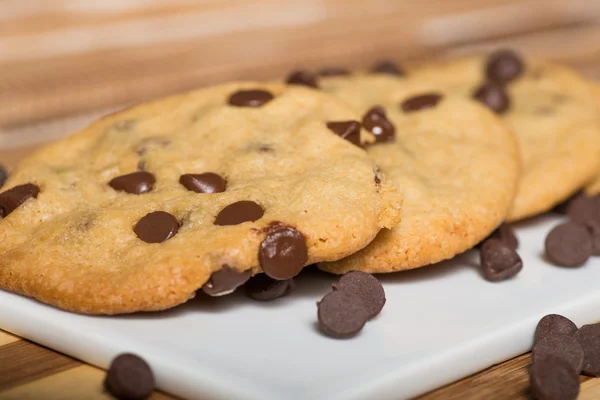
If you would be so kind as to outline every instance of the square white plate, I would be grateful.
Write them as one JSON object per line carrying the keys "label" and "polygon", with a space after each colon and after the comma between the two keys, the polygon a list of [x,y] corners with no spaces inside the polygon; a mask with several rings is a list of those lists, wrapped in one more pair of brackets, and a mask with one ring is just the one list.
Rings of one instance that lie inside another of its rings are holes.
{"label": "square white plate", "polygon": [[415,396],[527,351],[530,347],[536,322],[547,313],[562,313],[579,325],[600,321],[600,258],[593,258],[583,267],[570,269],[552,266],[543,260],[544,236],[560,218],[545,217],[520,226],[518,232],[524,268],[515,279],[498,283],[487,282],[478,274],[478,253],[473,251],[439,265],[382,277],[388,301],[381,315],[367,324],[359,336],[349,340],[336,340],[320,335],[316,325],[316,301],[330,290],[334,277],[318,273],[309,273],[298,278],[298,289],[287,297],[268,304],[248,300],[240,293],[216,299],[199,296],[185,305],[167,312],[120,317],[90,317],[67,313],[26,298],[0,291],[0,327],[4,329],[95,365],[106,368],[113,357],[122,352],[134,352],[144,357],[154,369],[159,388],[184,398],[253,399],[269,400],[278,399],[400,399]]}

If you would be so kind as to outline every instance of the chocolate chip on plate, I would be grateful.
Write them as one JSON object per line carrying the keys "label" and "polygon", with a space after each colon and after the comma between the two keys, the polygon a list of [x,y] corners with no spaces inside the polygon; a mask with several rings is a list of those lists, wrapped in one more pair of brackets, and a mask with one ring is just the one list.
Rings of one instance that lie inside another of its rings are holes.
{"label": "chocolate chip on plate", "polygon": [[570,221],[556,226],[549,233],[546,238],[545,245],[545,252],[548,259],[553,263],[560,266],[573,267],[582,265],[588,260],[592,253],[592,237],[585,225]]}
{"label": "chocolate chip on plate", "polygon": [[225,264],[224,264],[220,270],[212,273],[210,278],[202,287],[203,292],[211,296],[219,296],[231,293],[238,287],[242,285],[250,279],[251,275],[251,270],[240,271]]}
{"label": "chocolate chip on plate", "polygon": [[310,87],[314,88],[318,88],[318,83],[317,78],[314,74],[309,71],[305,70],[299,70],[291,73],[287,78],[286,83],[293,85],[301,85]]}
{"label": "chocolate chip on plate", "polygon": [[318,304],[318,316],[319,326],[323,333],[334,338],[346,338],[354,336],[363,328],[369,317],[368,311],[359,295],[349,291],[338,290],[328,293]]}
{"label": "chocolate chip on plate", "polygon": [[119,400],[139,400],[146,399],[151,395],[155,388],[155,382],[153,373],[149,365],[143,359],[136,355],[128,353],[124,353],[119,355],[112,361],[108,370],[104,381],[104,385],[107,390]]}
{"label": "chocolate chip on plate", "polygon": [[199,193],[207,193],[207,194],[224,192],[226,189],[227,181],[217,174],[210,172],[198,174],[185,174],[181,175],[179,181],[186,189]]}
{"label": "chocolate chip on plate", "polygon": [[270,92],[263,90],[255,89],[257,90],[241,90],[232,94],[228,99],[228,103],[233,106],[242,107],[259,107],[271,101],[274,97]]}
{"label": "chocolate chip on plate", "polygon": [[578,373],[565,361],[557,357],[546,357],[542,362],[533,363],[530,370],[530,389],[535,399],[540,400],[575,400],[579,394],[580,386],[580,381]]}
{"label": "chocolate chip on plate", "polygon": [[360,135],[361,129],[361,124],[357,121],[351,121],[328,122],[326,127],[339,136],[347,140],[353,144],[357,146],[361,147]]}
{"label": "chocolate chip on plate", "polygon": [[369,318],[373,318],[380,313],[385,304],[386,300],[384,289],[379,280],[369,273],[358,271],[352,271],[345,274],[335,283],[333,285],[334,290],[338,290],[349,291],[358,295],[362,300],[369,314]]}
{"label": "chocolate chip on plate", "polygon": [[121,191],[132,194],[142,194],[151,191],[154,187],[156,180],[153,174],[145,171],[138,171],[132,173],[116,177],[111,180],[109,184],[114,190]]}
{"label": "chocolate chip on plate", "polygon": [[7,216],[26,201],[30,198],[37,198],[40,191],[40,189],[37,185],[30,183],[16,186],[0,194],[0,214],[3,218]]}
{"label": "chocolate chip on plate", "polygon": [[139,239],[147,243],[161,243],[173,237],[178,232],[179,224],[174,216],[164,211],[157,211],[148,214],[141,218],[134,227],[134,231]]}
{"label": "chocolate chip on plate", "polygon": [[248,297],[258,301],[271,301],[289,294],[295,287],[295,283],[293,279],[277,280],[271,278],[265,274],[258,274],[250,279],[245,285],[246,293]]}
{"label": "chocolate chip on plate", "polygon": [[503,280],[514,277],[521,271],[523,264],[521,259],[515,250],[505,243],[497,239],[487,239],[482,246],[480,252],[481,265],[484,277],[488,280],[494,282]]}
{"label": "chocolate chip on plate", "polygon": [[557,213],[562,214],[567,214],[568,209],[573,200],[580,196],[585,196],[585,194],[581,191],[574,194],[573,195],[562,202],[556,205],[551,211]]}
{"label": "chocolate chip on plate", "polygon": [[346,69],[337,67],[331,67],[327,68],[323,68],[316,73],[321,76],[329,77],[334,76],[338,76],[349,75],[350,71]]}
{"label": "chocolate chip on plate", "polygon": [[600,222],[600,198],[587,196],[584,194],[580,194],[577,196],[573,197],[566,208],[566,214],[572,221],[587,225],[590,221]]}
{"label": "chocolate chip on plate", "polygon": [[261,218],[264,214],[264,209],[258,204],[252,201],[245,200],[243,201],[239,201],[231,204],[222,209],[216,217],[214,224],[222,226],[231,225],[235,225],[250,221],[253,222]]}
{"label": "chocolate chip on plate", "polygon": [[400,106],[404,112],[411,112],[428,109],[434,107],[442,100],[443,96],[437,93],[428,93],[416,96],[407,99],[402,102]]}
{"label": "chocolate chip on plate", "polygon": [[491,54],[488,58],[485,70],[486,76],[489,80],[501,83],[505,83],[515,79],[523,73],[524,67],[523,63],[519,56],[515,52],[508,50],[500,50]]}
{"label": "chocolate chip on plate", "polygon": [[504,87],[499,84],[488,82],[479,87],[473,94],[473,98],[485,105],[497,114],[501,114],[507,111],[510,105],[510,99]]}
{"label": "chocolate chip on plate", "polygon": [[4,166],[0,164],[0,188],[2,188],[8,177],[9,176],[8,171],[5,166]]}
{"label": "chocolate chip on plate", "polygon": [[506,223],[502,223],[489,237],[490,238],[497,239],[501,241],[510,247],[516,250],[519,245],[518,239],[511,225]]}
{"label": "chocolate chip on plate", "polygon": [[584,352],[582,347],[578,341],[572,336],[566,334],[556,333],[551,333],[540,338],[535,344],[532,351],[532,358],[534,363],[542,362],[547,358],[551,356],[560,358],[569,363],[570,366],[579,374],[581,371],[584,359]]}
{"label": "chocolate chip on plate", "polygon": [[585,225],[589,232],[591,236],[592,240],[592,255],[596,256],[600,255],[600,220],[588,220]]}
{"label": "chocolate chip on plate", "polygon": [[385,109],[381,106],[374,106],[365,113],[362,120],[363,127],[374,135],[376,142],[380,143],[391,142],[395,141],[395,126],[391,123],[387,117]]}
{"label": "chocolate chip on plate", "polygon": [[536,342],[542,338],[550,334],[563,334],[571,336],[577,331],[577,327],[572,321],[565,317],[557,314],[549,314],[540,319],[537,325],[534,337],[534,341]]}
{"label": "chocolate chip on plate", "polygon": [[378,62],[371,68],[370,73],[382,73],[391,75],[400,76],[404,75],[405,73],[397,64],[389,60],[383,60]]}
{"label": "chocolate chip on plate", "polygon": [[292,278],[298,274],[306,264],[308,260],[308,251],[304,236],[294,228],[283,226],[270,232],[261,243],[259,251],[259,262],[261,267],[265,274],[274,279],[279,280],[284,280]]}
{"label": "chocolate chip on plate", "polygon": [[600,377],[600,325],[592,325],[584,325],[573,336],[579,343],[583,349],[584,353],[584,358],[582,370],[583,374],[596,377]]}

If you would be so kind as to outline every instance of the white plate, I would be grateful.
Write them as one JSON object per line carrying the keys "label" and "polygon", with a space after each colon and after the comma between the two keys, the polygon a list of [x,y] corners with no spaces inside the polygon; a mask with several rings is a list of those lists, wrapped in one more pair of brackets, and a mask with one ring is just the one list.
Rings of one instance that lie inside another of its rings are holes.
{"label": "white plate", "polygon": [[527,351],[531,345],[534,328],[539,318],[548,313],[563,313],[579,325],[600,320],[600,258],[591,259],[584,267],[571,269],[552,266],[543,260],[543,246],[546,233],[560,219],[545,217],[518,227],[520,251],[525,266],[516,279],[498,283],[487,282],[478,274],[478,254],[472,251],[446,263],[418,270],[383,277],[388,302],[381,315],[367,324],[360,335],[350,340],[336,340],[321,336],[316,327],[316,301],[329,291],[333,276],[314,273],[299,277],[297,290],[289,297],[270,303],[254,302],[239,294],[216,299],[199,296],[185,305],[168,312],[122,317],[89,317],[66,313],[25,298],[0,291],[0,327],[44,345],[101,367],[106,367],[116,354],[127,351],[140,354],[153,366],[160,389],[185,398],[252,399],[397,399],[415,396]]}

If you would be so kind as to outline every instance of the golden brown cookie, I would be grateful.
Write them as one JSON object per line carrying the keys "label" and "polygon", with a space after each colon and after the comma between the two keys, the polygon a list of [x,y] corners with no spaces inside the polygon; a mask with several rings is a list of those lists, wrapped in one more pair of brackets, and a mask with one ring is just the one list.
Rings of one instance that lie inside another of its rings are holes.
{"label": "golden brown cookie", "polygon": [[231,83],[148,103],[105,117],[88,128],[48,146],[23,161],[11,175],[0,198],[0,287],[73,312],[107,314],[166,309],[191,299],[200,288],[210,295],[229,293],[258,271],[277,279],[288,279],[310,263],[340,259],[366,246],[383,227],[392,227],[398,222],[401,196],[380,176],[365,151],[351,142],[357,138],[357,113],[332,96],[309,88],[257,83]]}
{"label": "golden brown cookie", "polygon": [[[592,195],[596,195],[600,194],[600,170],[598,172],[592,180],[592,181],[587,184],[584,189],[587,194]],[[591,89],[595,99],[596,99],[597,108],[600,114],[600,83],[596,82],[590,82]]]}

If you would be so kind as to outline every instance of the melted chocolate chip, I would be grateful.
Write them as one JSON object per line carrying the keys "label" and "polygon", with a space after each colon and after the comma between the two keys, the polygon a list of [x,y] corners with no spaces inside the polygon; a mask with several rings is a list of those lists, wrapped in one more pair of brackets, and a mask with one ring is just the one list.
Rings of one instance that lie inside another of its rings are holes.
{"label": "melted chocolate chip", "polygon": [[551,334],[562,334],[572,336],[577,331],[577,327],[572,321],[565,317],[557,314],[550,314],[545,316],[538,322],[535,333],[534,337],[535,343],[542,338]]}
{"label": "melted chocolate chip", "polygon": [[380,313],[384,306],[386,301],[385,293],[382,284],[371,274],[359,271],[353,271],[345,274],[335,283],[333,285],[334,290],[340,290],[349,291],[358,295],[362,300],[369,314],[369,318],[373,318]]}
{"label": "melted chocolate chip", "polygon": [[523,73],[524,67],[523,63],[519,56],[515,52],[508,50],[500,50],[491,54],[488,59],[485,69],[486,76],[489,80],[501,83],[505,83],[515,79]]}
{"label": "melted chocolate chip", "polygon": [[343,68],[331,67],[329,68],[324,68],[318,71],[317,75],[322,76],[328,77],[335,76],[340,76],[349,75],[350,71]]}
{"label": "melted chocolate chip", "polygon": [[365,113],[362,120],[362,126],[374,135],[377,143],[393,142],[395,139],[395,127],[387,118],[385,110],[382,106],[374,106]]}
{"label": "melted chocolate chip", "polygon": [[510,105],[510,99],[504,87],[496,83],[485,83],[477,89],[473,95],[474,98],[496,113],[501,114],[507,111]]}
{"label": "melted chocolate chip", "polygon": [[111,180],[109,184],[114,190],[127,192],[133,194],[142,194],[152,190],[156,181],[154,175],[145,171],[136,172],[116,177]]}
{"label": "melted chocolate chip", "polygon": [[228,99],[228,103],[233,106],[242,107],[259,107],[271,101],[275,97],[269,92],[264,90],[260,90],[241,90],[232,94]]}
{"label": "melted chocolate chip", "polygon": [[401,109],[405,112],[412,112],[432,108],[436,106],[440,102],[443,97],[441,94],[433,93],[428,93],[409,98],[405,100],[401,103]]}
{"label": "melted chocolate chip", "polygon": [[9,175],[7,170],[6,167],[0,164],[0,187],[1,189],[4,185]]}
{"label": "melted chocolate chip", "polygon": [[118,356],[112,361],[106,375],[104,383],[105,388],[114,396],[118,399],[127,400],[135,400],[146,399],[151,395],[155,388],[155,382],[153,373],[149,365],[141,358],[137,355],[126,353]]}
{"label": "melted chocolate chip", "polygon": [[40,191],[39,187],[34,184],[29,183],[17,186],[16,186],[0,194],[0,214],[3,218],[7,216],[26,201],[30,198],[37,198]]}
{"label": "melted chocolate chip", "polygon": [[585,225],[570,221],[561,224],[553,228],[546,237],[545,246],[546,255],[549,260],[555,264],[560,266],[573,267],[582,265],[588,260],[592,253],[592,237]]}
{"label": "melted chocolate chip", "polygon": [[338,338],[346,338],[354,336],[363,328],[369,317],[369,314],[361,298],[355,293],[348,291],[333,291],[325,296],[318,304],[318,316],[319,326],[322,332],[331,337]]}
{"label": "melted chocolate chip", "polygon": [[521,271],[523,264],[520,257],[513,248],[501,241],[496,239],[489,239],[484,242],[480,252],[481,264],[484,277],[488,280],[494,282],[503,280],[514,277]]}
{"label": "melted chocolate chip", "polygon": [[221,269],[213,273],[207,282],[202,286],[202,290],[207,294],[211,296],[218,296],[228,294],[234,291],[238,287],[245,283],[251,276],[251,270],[240,271],[225,264],[224,264]]}
{"label": "melted chocolate chip", "polygon": [[370,72],[373,73],[382,73],[396,76],[400,76],[404,75],[404,72],[398,65],[391,61],[387,60],[382,60],[373,66]]}
{"label": "melted chocolate chip", "polygon": [[318,88],[318,83],[317,78],[314,74],[309,71],[303,70],[298,70],[300,71],[295,71],[291,73],[288,77],[286,81],[288,84],[295,85],[301,85],[310,87],[314,88]]}
{"label": "melted chocolate chip", "polygon": [[236,225],[241,223],[250,221],[253,222],[261,218],[264,214],[264,209],[256,203],[252,201],[238,201],[227,206],[220,211],[213,224],[222,226],[231,225]]}
{"label": "melted chocolate chip", "polygon": [[179,182],[188,190],[198,193],[216,193],[225,192],[227,183],[220,175],[210,172],[206,173],[198,174],[184,174],[180,176]]}
{"label": "melted chocolate chip", "polygon": [[259,301],[271,301],[289,294],[294,289],[295,284],[293,279],[279,280],[275,280],[264,274],[259,274],[250,279],[245,285],[246,293],[252,299]]}
{"label": "melted chocolate chip", "polygon": [[308,252],[304,236],[298,231],[291,227],[280,227],[270,232],[261,243],[259,251],[259,262],[264,272],[270,277],[277,280],[283,280],[292,278],[298,274],[306,264],[308,259]]}
{"label": "melted chocolate chip", "polygon": [[134,228],[134,231],[139,239],[147,243],[161,243],[173,237],[178,232],[179,224],[173,215],[163,211],[156,211],[146,215],[138,221]]}
{"label": "melted chocolate chip", "polygon": [[360,134],[361,130],[361,126],[359,122],[355,121],[340,121],[338,122],[328,122],[327,126],[331,131],[355,145],[361,147]]}

